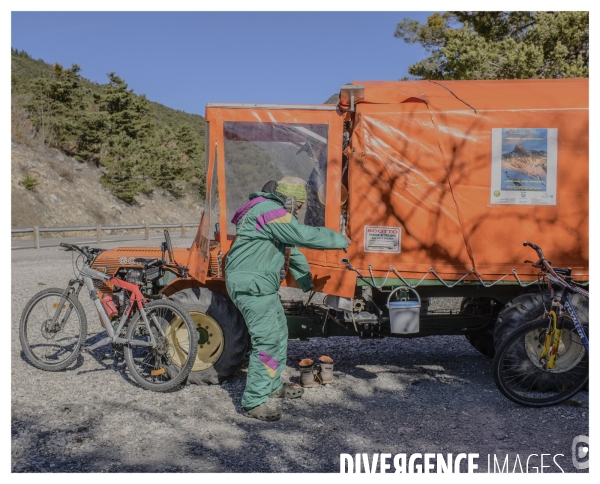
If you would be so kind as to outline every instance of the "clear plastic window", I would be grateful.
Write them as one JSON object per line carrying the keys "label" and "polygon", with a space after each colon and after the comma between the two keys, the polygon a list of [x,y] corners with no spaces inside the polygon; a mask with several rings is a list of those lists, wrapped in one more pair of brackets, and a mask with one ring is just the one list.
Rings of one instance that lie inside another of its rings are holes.
{"label": "clear plastic window", "polygon": [[264,185],[271,180],[279,181],[285,176],[299,177],[307,181],[307,201],[298,216],[300,223],[315,226],[323,226],[325,211],[325,189],[327,174],[328,125],[250,122],[225,122],[224,127],[224,147],[227,193],[227,234],[235,234],[235,226],[230,222],[236,210],[247,202],[249,194],[261,190]]}

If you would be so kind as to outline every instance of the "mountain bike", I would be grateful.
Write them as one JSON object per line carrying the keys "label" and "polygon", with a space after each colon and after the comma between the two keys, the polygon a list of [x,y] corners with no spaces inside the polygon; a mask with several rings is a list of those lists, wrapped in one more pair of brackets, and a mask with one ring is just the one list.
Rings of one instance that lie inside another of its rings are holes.
{"label": "mountain bike", "polygon": [[[62,249],[80,254],[74,262],[76,277],[70,281],[65,289],[52,288],[39,292],[27,303],[21,317],[19,331],[21,345],[26,357],[33,366],[46,371],[57,371],[65,369],[77,359],[87,336],[87,321],[85,312],[78,298],[81,290],[85,287],[98,312],[101,324],[107,335],[84,351],[90,352],[109,343],[114,347],[123,349],[125,362],[131,377],[144,389],[161,392],[168,391],[178,386],[187,378],[196,358],[198,333],[188,311],[171,300],[157,299],[150,302],[141,293],[140,287],[148,279],[159,275],[166,260],[142,258],[135,259],[143,268],[130,271],[131,275],[123,279],[107,275],[90,267],[102,249],[61,243]],[[113,287],[113,296],[105,294],[102,300],[98,297],[94,281],[99,281]],[[185,267],[178,267],[181,277],[187,276]]]}
{"label": "mountain bike", "polygon": [[581,324],[568,296],[577,293],[589,299],[589,292],[573,283],[570,268],[555,268],[544,256],[542,249],[534,244],[526,241],[522,244],[536,250],[539,258],[538,262],[527,261],[540,270],[541,282],[546,283],[550,294],[550,306],[541,318],[524,324],[508,335],[498,348],[492,364],[494,380],[498,388],[507,398],[523,406],[540,407],[555,405],[569,399],[585,387],[589,376],[589,344],[588,327]]}

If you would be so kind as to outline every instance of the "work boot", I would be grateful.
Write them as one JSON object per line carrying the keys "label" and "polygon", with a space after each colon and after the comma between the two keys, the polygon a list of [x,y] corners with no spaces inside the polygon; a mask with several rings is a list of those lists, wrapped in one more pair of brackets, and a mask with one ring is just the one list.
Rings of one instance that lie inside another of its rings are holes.
{"label": "work boot", "polygon": [[298,384],[291,384],[285,383],[280,390],[270,395],[269,394],[269,398],[291,398],[289,399],[299,398],[303,395],[304,389]]}
{"label": "work boot", "polygon": [[328,356],[323,355],[319,359],[318,371],[315,379],[321,384],[331,384],[333,381],[333,360]]}
{"label": "work boot", "polygon": [[313,372],[314,367],[313,360],[307,358],[302,360],[299,364],[300,368],[300,383],[302,387],[307,388],[311,388],[319,385],[319,383],[315,381],[315,378]]}
{"label": "work boot", "polygon": [[269,406],[267,402],[262,404],[249,410],[243,408],[243,415],[250,418],[254,418],[263,421],[275,421],[279,420],[282,416],[281,410],[277,407],[274,408]]}

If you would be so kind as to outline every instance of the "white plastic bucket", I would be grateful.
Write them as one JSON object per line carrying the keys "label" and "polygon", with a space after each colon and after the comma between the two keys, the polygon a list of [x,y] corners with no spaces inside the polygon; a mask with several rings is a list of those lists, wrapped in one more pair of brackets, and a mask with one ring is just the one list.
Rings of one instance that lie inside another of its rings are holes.
{"label": "white plastic bucket", "polygon": [[[414,289],[410,288],[399,287],[391,292],[388,298],[387,306],[389,311],[390,325],[391,333],[396,334],[405,334],[418,333],[420,328],[420,313],[421,303],[419,295]],[[415,293],[417,297],[418,301],[410,300],[390,301],[393,294],[397,291],[403,289],[407,289]]]}

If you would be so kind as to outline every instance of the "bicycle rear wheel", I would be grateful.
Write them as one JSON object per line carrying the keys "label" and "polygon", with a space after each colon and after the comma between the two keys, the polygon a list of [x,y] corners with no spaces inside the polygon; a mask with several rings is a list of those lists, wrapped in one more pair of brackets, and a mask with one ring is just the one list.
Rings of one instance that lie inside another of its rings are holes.
{"label": "bicycle rear wheel", "polygon": [[48,371],[59,371],[69,366],[78,356],[87,335],[87,322],[84,309],[75,296],[69,295],[61,306],[60,301],[64,290],[59,288],[50,288],[36,294],[26,305],[21,317],[19,328],[20,343],[27,358],[33,366]]}
{"label": "bicycle rear wheel", "polygon": [[147,326],[139,311],[128,325],[127,336],[129,342],[124,348],[125,362],[132,377],[139,385],[148,390],[162,392],[171,390],[181,384],[187,377],[194,363],[196,357],[198,344],[198,335],[194,324],[188,312],[179,305],[171,301],[162,300],[149,303],[144,309],[152,333],[156,342],[154,346],[143,346],[151,341]]}
{"label": "bicycle rear wheel", "polygon": [[[523,406],[540,407],[555,405],[569,399],[577,393],[586,385],[589,375],[589,356],[582,344],[571,320],[565,319],[555,369],[545,369],[539,361],[543,346],[545,334],[548,324],[548,319],[541,319],[526,323],[511,333],[498,348],[492,364],[494,380],[499,390],[510,400]],[[584,327],[587,335],[588,328]]]}

